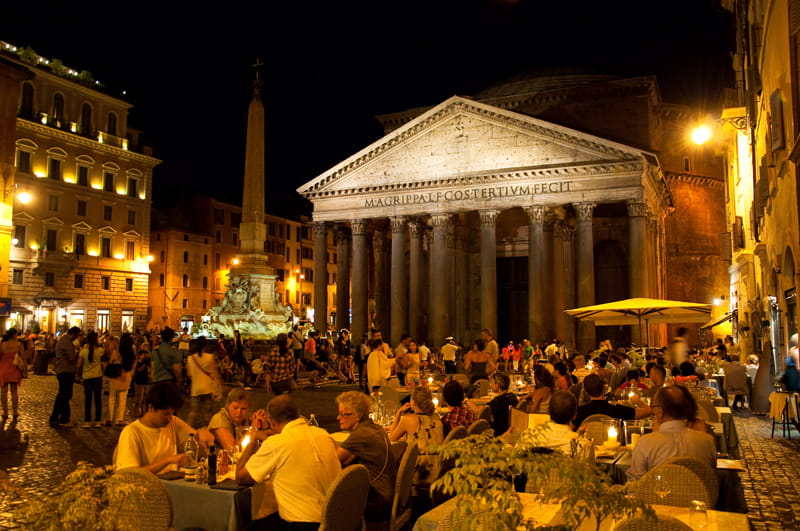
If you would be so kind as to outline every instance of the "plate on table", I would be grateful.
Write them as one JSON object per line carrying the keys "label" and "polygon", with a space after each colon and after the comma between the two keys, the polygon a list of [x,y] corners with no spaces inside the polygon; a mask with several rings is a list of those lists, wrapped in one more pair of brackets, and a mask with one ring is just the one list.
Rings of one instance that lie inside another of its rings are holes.
{"label": "plate on table", "polygon": [[339,431],[330,434],[332,439],[336,442],[339,443],[346,441],[350,434],[350,432],[348,431]]}

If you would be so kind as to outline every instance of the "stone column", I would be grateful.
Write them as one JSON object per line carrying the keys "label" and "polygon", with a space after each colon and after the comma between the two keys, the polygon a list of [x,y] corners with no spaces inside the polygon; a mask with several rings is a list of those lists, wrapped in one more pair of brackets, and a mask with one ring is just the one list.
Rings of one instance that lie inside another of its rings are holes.
{"label": "stone column", "polygon": [[[627,207],[629,230],[629,265],[629,289],[631,298],[645,298],[647,293],[647,275],[648,259],[646,255],[647,208],[645,203],[640,200],[627,200]],[[647,343],[646,332],[646,327],[642,327],[640,332],[639,325],[631,326],[631,340],[634,344],[643,345]]]}
{"label": "stone column", "polygon": [[[563,230],[563,226],[561,222],[555,222],[553,225],[553,238],[552,242],[554,250],[551,265],[553,274],[550,283],[552,287],[553,295],[552,307],[554,311],[554,332],[553,336],[563,342],[566,336],[566,315],[563,311],[570,308],[566,307],[564,289],[565,277]],[[547,340],[552,339],[548,337]]]}
{"label": "stone column", "polygon": [[408,312],[409,332],[414,338],[418,339],[422,337],[422,324],[421,313],[423,296],[422,271],[423,256],[422,241],[423,226],[416,220],[408,223],[410,243],[409,248],[409,283]]}
{"label": "stone column", "polygon": [[449,283],[447,279],[447,231],[450,218],[450,214],[433,214],[431,218],[433,229],[433,235],[431,249],[431,297],[432,295],[430,318],[431,336],[428,340],[432,347],[441,345],[444,338],[450,335],[448,330],[449,314]]}
{"label": "stone column", "polygon": [[[336,326],[337,330],[344,328],[350,329],[349,309],[350,305],[350,235],[348,230],[344,227],[339,227],[336,231],[337,256],[336,267],[337,265]],[[361,339],[354,337],[350,339],[355,343]]]}
{"label": "stone column", "polygon": [[367,331],[368,321],[368,297],[367,244],[367,222],[363,220],[352,220],[351,223],[353,252],[352,253],[352,337],[354,341],[360,344],[362,340],[362,334]]}
{"label": "stone column", "polygon": [[314,328],[322,333],[327,333],[328,329],[328,311],[327,286],[328,282],[327,261],[327,233],[328,225],[324,222],[313,222],[314,244],[314,264],[313,293],[314,295],[313,306],[315,310],[314,315]]}
{"label": "stone column", "polygon": [[386,262],[385,235],[383,230],[376,230],[373,236],[373,250],[374,272],[373,286],[375,301],[375,315],[372,325],[383,333],[384,341],[390,343],[389,332],[391,328],[391,321],[390,308],[391,304],[389,292],[389,270]]}
{"label": "stone column", "polygon": [[[576,300],[575,254],[574,249],[575,229],[565,222],[561,225],[563,268],[563,280],[562,289],[564,301],[564,309],[571,309],[577,307]],[[577,344],[576,339],[576,326],[575,319],[565,313],[563,317],[565,325],[565,334],[562,340],[571,348],[575,348]]]}
{"label": "stone column", "polygon": [[497,335],[497,291],[496,268],[496,236],[495,227],[498,210],[480,210],[481,234],[480,258],[481,268],[481,327],[490,329],[493,334]]}
{"label": "stone column", "polygon": [[554,304],[554,285],[552,271],[547,268],[553,263],[554,233],[554,219],[552,213],[546,213],[543,226],[543,248],[541,253],[543,256],[541,260],[542,266],[541,272],[542,282],[542,322],[545,336],[542,340],[549,339],[553,337],[555,329],[556,314],[559,310]]}
{"label": "stone column", "polygon": [[529,235],[528,264],[528,287],[529,338],[533,344],[545,341],[544,319],[545,305],[543,297],[544,267],[544,235],[543,228],[545,209],[544,205],[534,205],[526,209],[529,221],[528,227]]}
{"label": "stone column", "polygon": [[[577,238],[576,249],[577,255],[576,259],[577,267],[577,307],[595,305],[593,239],[593,210],[596,205],[592,203],[575,203],[574,205],[577,215]],[[594,323],[587,321],[579,321],[578,326],[579,330],[578,337],[578,349],[581,353],[585,353],[596,346],[595,331]]]}
{"label": "stone column", "polygon": [[398,216],[390,219],[392,235],[391,250],[391,345],[397,344],[400,340],[401,334],[409,332],[407,320],[407,284],[405,255],[406,239],[405,233],[406,223],[406,217]]}

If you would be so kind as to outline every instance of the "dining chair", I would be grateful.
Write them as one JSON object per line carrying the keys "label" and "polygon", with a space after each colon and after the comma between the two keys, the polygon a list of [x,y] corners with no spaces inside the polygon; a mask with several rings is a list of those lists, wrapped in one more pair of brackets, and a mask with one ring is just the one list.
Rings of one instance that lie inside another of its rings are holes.
{"label": "dining chair", "polygon": [[484,397],[488,395],[491,389],[490,385],[489,380],[485,379],[479,379],[474,382],[473,398],[477,398]]}
{"label": "dining chair", "polygon": [[319,531],[361,531],[363,526],[363,516],[369,490],[369,472],[362,464],[348,466],[344,469],[329,487],[322,505],[322,519]]}
{"label": "dining chair", "polygon": [[693,528],[672,517],[659,515],[657,520],[648,520],[642,517],[637,517],[624,520],[618,523],[615,529],[619,531],[689,531]]}
{"label": "dining chair", "polygon": [[173,515],[172,505],[170,495],[160,480],[152,473],[136,468],[130,468],[116,471],[107,482],[107,490],[110,508],[116,513],[116,519],[133,529],[158,530],[167,530],[171,528]]}
{"label": "dining chair", "polygon": [[398,441],[391,443],[390,451],[395,467],[398,467],[407,448],[407,443],[404,441]]}
{"label": "dining chair", "polygon": [[446,444],[451,441],[467,437],[468,433],[467,428],[463,426],[458,426],[452,429],[445,438],[442,444]]}
{"label": "dining chair", "polygon": [[710,504],[712,499],[708,488],[702,479],[695,472],[684,466],[672,464],[662,464],[650,470],[638,480],[627,484],[628,492],[646,503],[671,506],[688,507],[693,500],[698,500]]}
{"label": "dining chair", "polygon": [[528,413],[515,407],[509,407],[509,424],[512,429],[512,432],[518,435],[520,434],[529,427],[529,420]]}
{"label": "dining chair", "polygon": [[[454,496],[450,494],[446,494],[439,489],[431,488],[430,494],[432,507],[440,505]],[[467,428],[463,426],[457,426],[456,428],[452,429],[442,443],[446,444],[451,441],[464,438],[468,436]],[[432,479],[431,483],[440,478],[449,471],[453,469],[455,465],[455,459],[442,459],[438,476]]]}
{"label": "dining chair", "polygon": [[489,405],[484,405],[479,409],[475,419],[482,419],[488,421],[486,422],[491,422],[492,418],[492,414],[491,409]]}
{"label": "dining chair", "polygon": [[393,387],[386,385],[379,387],[380,398],[382,402],[389,401],[393,402],[396,404],[400,404],[400,395],[398,391]]}
{"label": "dining chair", "polygon": [[470,385],[470,381],[468,376],[467,375],[458,373],[458,374],[451,375],[451,379],[458,382],[465,388],[469,386]]}
{"label": "dining chair", "polygon": [[488,421],[484,419],[478,419],[469,426],[468,431],[468,435],[475,435],[480,434],[489,429],[490,429],[490,425]]}
{"label": "dining chair", "polygon": [[412,512],[412,485],[419,451],[417,445],[415,444],[408,447],[402,457],[398,471],[395,487],[395,492],[392,507],[390,521],[390,531],[397,531],[404,528],[410,527]]}
{"label": "dining chair", "polygon": [[709,505],[709,509],[715,509],[717,503],[719,491],[719,478],[716,470],[712,468],[698,459],[690,456],[678,456],[667,459],[663,464],[672,464],[686,467],[693,472],[698,475],[705,484],[711,497]]}

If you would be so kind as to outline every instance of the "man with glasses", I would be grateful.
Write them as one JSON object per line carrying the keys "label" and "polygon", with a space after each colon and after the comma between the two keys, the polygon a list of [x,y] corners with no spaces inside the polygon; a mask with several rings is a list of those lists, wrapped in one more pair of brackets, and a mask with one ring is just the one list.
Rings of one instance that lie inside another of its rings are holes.
{"label": "man with glasses", "polygon": [[656,419],[657,431],[642,436],[634,448],[632,455],[632,464],[627,473],[628,480],[637,480],[648,471],[672,457],[683,456],[690,456],[698,459],[712,468],[716,468],[716,445],[713,437],[707,433],[691,429],[687,426],[688,414],[693,408],[689,391],[684,386],[671,386],[660,389],[655,395],[652,405]]}

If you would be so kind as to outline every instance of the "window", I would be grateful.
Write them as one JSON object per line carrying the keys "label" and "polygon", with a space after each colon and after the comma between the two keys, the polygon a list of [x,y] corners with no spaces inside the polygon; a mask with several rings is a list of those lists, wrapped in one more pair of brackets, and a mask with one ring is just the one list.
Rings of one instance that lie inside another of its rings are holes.
{"label": "window", "polygon": [[85,247],[86,249],[85,243],[86,235],[82,233],[75,234],[74,252],[76,256],[81,256],[85,254]]}
{"label": "window", "polygon": [[286,239],[289,240],[291,239],[291,226],[288,224],[286,224]]}
{"label": "window", "polygon": [[19,150],[18,149],[17,154],[16,167],[19,172],[27,173],[31,173],[31,153],[27,151]]}
{"label": "window", "polygon": [[189,255],[188,251],[184,251],[183,256],[183,263],[188,263],[189,259]]}
{"label": "window", "polygon": [[309,282],[313,282],[314,278],[314,273],[313,269],[309,268],[304,268],[303,270],[304,280]]}
{"label": "window", "polygon": [[129,291],[133,291],[133,279],[131,278],[126,278],[125,281],[125,290],[131,292]]}
{"label": "window", "polygon": [[278,225],[279,232],[278,236],[282,239],[284,238],[284,226],[285,225],[282,224]]}
{"label": "window", "polygon": [[305,259],[313,259],[313,249],[308,247],[303,247],[302,250],[302,258]]}
{"label": "window", "polygon": [[48,178],[55,180],[62,180],[62,165],[63,161],[59,159],[51,158],[48,161]]}
{"label": "window", "polygon": [[[215,283],[214,289],[218,291],[219,289],[220,291],[220,278],[216,277],[215,280],[214,285]],[[216,305],[219,305],[218,299],[216,303]]]}
{"label": "window", "polygon": [[187,307],[188,309],[188,299],[182,299],[182,308],[186,309]]}
{"label": "window", "polygon": [[241,220],[242,216],[241,213],[236,213],[232,212],[231,215],[231,226],[233,227],[237,227],[241,224]]}
{"label": "window", "polygon": [[136,223],[136,211],[134,210],[129,210],[128,213],[128,224],[131,225],[135,225]]}
{"label": "window", "polygon": [[46,287],[54,287],[55,285],[55,273],[53,272],[46,272],[45,274],[45,278],[44,283]]}
{"label": "window", "polygon": [[12,273],[12,283],[15,285],[22,285],[23,283],[23,269],[14,269]]}
{"label": "window", "polygon": [[233,233],[232,238],[232,245],[234,246],[238,246],[238,235],[237,233]]}
{"label": "window", "polygon": [[85,186],[85,187],[89,185],[89,168],[86,166],[81,166],[79,165],[77,169],[77,184],[81,186]]}
{"label": "window", "polygon": [[52,118],[51,123],[56,127],[61,127],[63,123],[64,119],[64,99],[61,94],[57,94],[54,96]]}
{"label": "window", "polygon": [[111,238],[105,237],[101,237],[101,256],[105,258],[111,258]]}
{"label": "window", "polygon": [[110,310],[98,310],[97,319],[97,327],[96,327],[98,331],[104,331],[109,329],[110,323]]}
{"label": "window", "polygon": [[107,132],[112,135],[117,136],[117,116],[113,113],[109,113],[108,118],[108,125]]}
{"label": "window", "polygon": [[110,172],[104,172],[103,189],[105,191],[114,192],[114,186],[115,174]]}
{"label": "window", "polygon": [[101,288],[104,290],[110,290],[110,277],[108,276],[102,276],[101,279]]}
{"label": "window", "polygon": [[133,241],[127,241],[126,244],[126,254],[125,256],[126,260],[131,260],[129,261],[135,260],[135,242]]}
{"label": "window", "polygon": [[206,266],[208,265],[208,256],[209,255],[205,254],[203,256],[203,265]]}
{"label": "window", "polygon": [[221,243],[222,238],[221,237],[221,231],[217,230],[216,229],[215,236],[215,242],[217,243]]}
{"label": "window", "polygon": [[275,234],[275,223],[273,222],[269,222],[268,227],[268,232],[269,236],[274,236]]}
{"label": "window", "polygon": [[47,229],[45,236],[45,249],[53,251],[58,250],[57,241],[57,229]]}
{"label": "window", "polygon": [[207,299],[203,299],[202,304],[202,309],[207,309]]}
{"label": "window", "polygon": [[164,287],[165,279],[163,272],[162,274],[159,274],[159,285],[160,287]]}
{"label": "window", "polygon": [[52,212],[58,212],[59,208],[59,196],[57,195],[49,195],[48,200],[48,210]]}
{"label": "window", "polygon": [[84,286],[84,275],[82,274],[75,274],[74,277],[74,288],[78,289],[82,289]]}
{"label": "window", "polygon": [[112,219],[113,209],[112,211],[112,206],[108,205],[104,205],[103,208],[103,220],[106,221],[111,221]]}
{"label": "window", "polygon": [[128,310],[122,309],[122,318],[121,329],[123,333],[130,332],[132,329],[135,316],[135,310],[129,309]]}
{"label": "window", "polygon": [[301,229],[302,238],[306,240],[310,239],[310,234],[309,227],[305,226],[304,225]]}
{"label": "window", "polygon": [[165,251],[161,249],[159,258],[161,263],[164,263],[165,261]]}
{"label": "window", "polygon": [[297,250],[296,251],[296,263],[299,264],[301,263],[301,253],[299,249]]}
{"label": "window", "polygon": [[208,277],[205,277],[205,275],[202,279],[202,285],[203,289],[207,289],[208,287]]}
{"label": "window", "polygon": [[215,207],[214,212],[214,223],[217,225],[224,225],[225,213],[226,212],[222,209],[216,209]]}
{"label": "window", "polygon": [[12,243],[17,248],[25,248],[26,240],[26,226],[22,225],[16,225],[15,228],[14,237]]}
{"label": "window", "polygon": [[83,200],[77,200],[77,215],[83,217],[87,216],[87,202]]}
{"label": "window", "polygon": [[182,277],[182,286],[185,287],[189,287],[189,279],[188,275],[184,274]]}
{"label": "window", "polygon": [[129,177],[127,184],[127,196],[132,197],[138,197],[137,187],[138,189],[138,183],[137,179]]}
{"label": "window", "polygon": [[186,242],[190,241],[189,236],[188,234],[184,234],[183,237],[183,241],[187,241]]}
{"label": "window", "polygon": [[92,111],[91,106],[87,103],[83,103],[81,111],[80,134],[85,136],[89,136],[92,131],[91,122],[92,124]]}
{"label": "window", "polygon": [[218,252],[216,255],[215,253],[215,269],[220,269],[221,267],[221,256]]}

